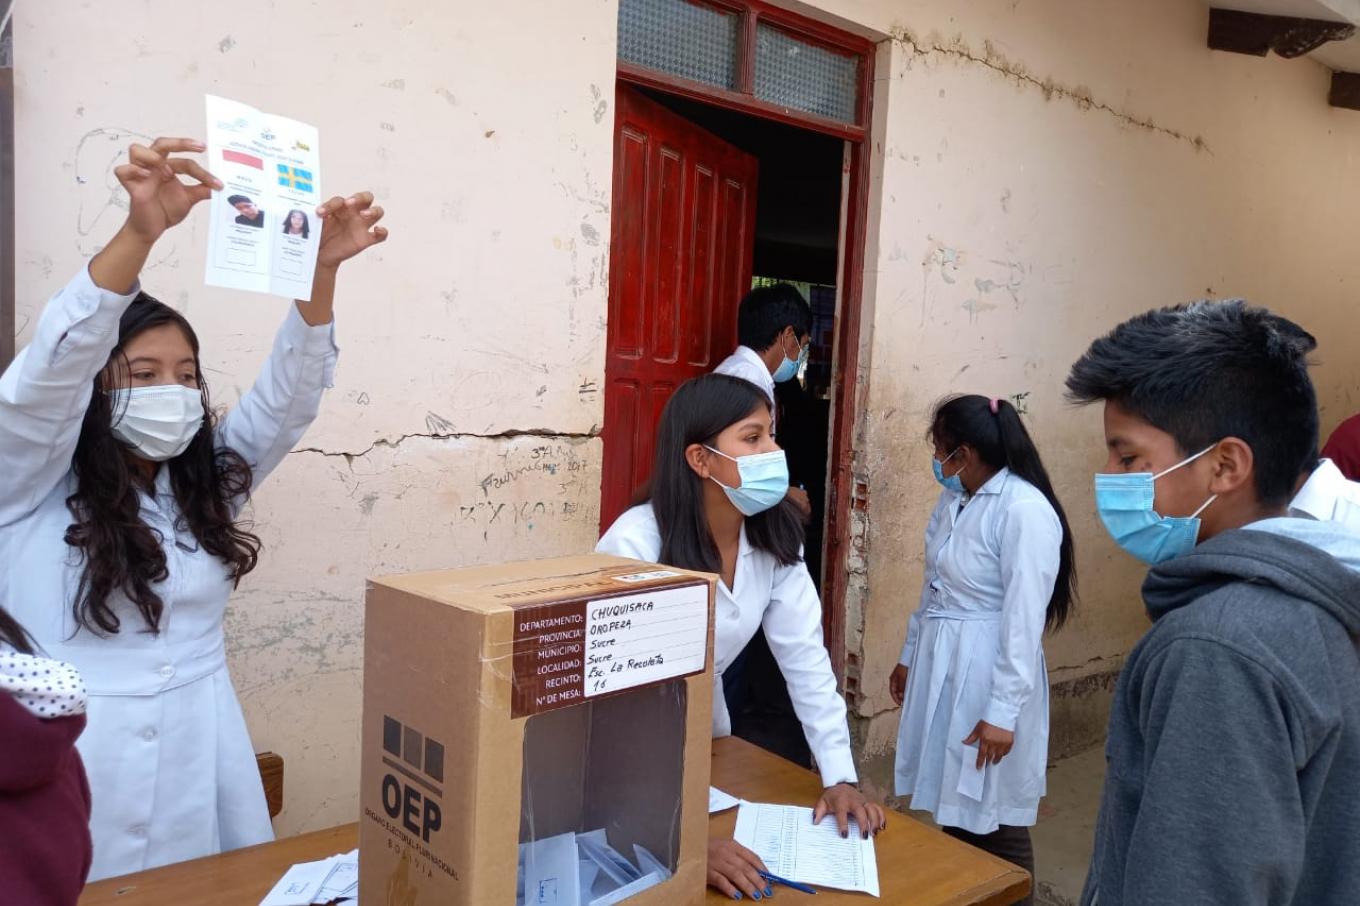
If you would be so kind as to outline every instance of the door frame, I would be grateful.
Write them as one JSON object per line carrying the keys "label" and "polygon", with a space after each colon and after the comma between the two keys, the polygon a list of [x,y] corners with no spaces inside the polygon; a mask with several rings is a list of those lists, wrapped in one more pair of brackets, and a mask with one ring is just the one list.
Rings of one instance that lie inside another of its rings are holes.
{"label": "door frame", "polygon": [[[830,425],[825,535],[823,550],[822,596],[824,640],[837,678],[845,683],[848,574],[853,507],[863,508],[862,494],[855,492],[853,473],[855,423],[859,412],[859,374],[871,159],[870,147],[876,42],[759,0],[690,0],[701,4],[730,11],[743,16],[738,61],[738,87],[736,91],[691,81],[622,61],[618,63],[618,81],[696,100],[714,106],[840,138],[851,145],[845,213],[845,252],[838,285],[832,367],[833,384]],[[856,123],[848,124],[769,103],[754,97],[754,67],[757,24],[767,22],[802,39],[861,59]]]}

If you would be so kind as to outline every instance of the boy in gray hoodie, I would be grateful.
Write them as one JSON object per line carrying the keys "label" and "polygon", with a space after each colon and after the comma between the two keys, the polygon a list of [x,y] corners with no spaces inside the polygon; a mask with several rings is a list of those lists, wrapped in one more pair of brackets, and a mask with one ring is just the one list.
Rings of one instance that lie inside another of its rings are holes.
{"label": "boy in gray hoodie", "polygon": [[1287,320],[1236,299],[1160,309],[1131,319],[1091,345],[1066,380],[1070,397],[1081,403],[1103,401],[1108,463],[1096,479],[1096,508],[1117,545],[1152,565],[1142,591],[1152,626],[1130,654],[1118,681],[1107,740],[1107,774],[1083,905],[1116,906],[1123,904],[1360,904],[1360,538],[1336,523],[1286,517],[1293,490],[1317,461],[1318,417],[1305,356],[1317,346],[1312,336]]}

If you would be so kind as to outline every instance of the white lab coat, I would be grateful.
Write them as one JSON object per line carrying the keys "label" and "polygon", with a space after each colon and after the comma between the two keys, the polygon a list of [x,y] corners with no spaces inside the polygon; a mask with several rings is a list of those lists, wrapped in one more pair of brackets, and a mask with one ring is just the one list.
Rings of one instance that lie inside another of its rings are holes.
{"label": "white lab coat", "polygon": [[1290,504],[1290,516],[1337,522],[1353,531],[1360,532],[1360,482],[1349,481],[1331,459],[1322,459]]}
{"label": "white lab coat", "polygon": [[756,351],[742,344],[730,355],[720,363],[714,372],[740,378],[754,384],[764,392],[772,405],[772,433],[774,432],[776,416],[775,395],[775,382],[764,361]]}
{"label": "white lab coat", "polygon": [[[1062,530],[1055,511],[1039,490],[1004,468],[984,484],[960,511],[961,493],[944,490],[926,528],[925,579],[918,609],[912,616],[900,660],[909,670],[896,753],[896,794],[911,797],[911,807],[931,812],[937,823],[986,835],[1001,825],[1034,825],[1039,801],[1045,792],[1048,731],[1048,683],[1042,645],[1043,625],[1059,567]],[[961,744],[980,720],[1015,733],[1014,748],[999,764],[985,767],[980,792],[969,788],[967,766],[975,764],[977,748]]]}
{"label": "white lab coat", "polygon": [[[730,736],[731,724],[722,690],[722,674],[762,625],[771,650],[786,681],[790,697],[825,785],[857,781],[850,743],[845,702],[837,691],[835,677],[823,640],[820,602],[804,562],[782,567],[772,555],[751,547],[743,528],[734,577],[735,591],[719,580],[715,605],[713,737]],[[657,563],[662,543],[657,520],[650,503],[623,512],[595,548],[600,552]]]}
{"label": "white lab coat", "polygon": [[[99,290],[84,269],[46,306],[32,340],[0,379],[0,564],[0,598],[50,656],[77,665],[89,686],[88,725],[78,744],[92,790],[93,881],[266,841],[273,837],[254,753],[226,665],[223,628],[224,610],[232,587],[222,561],[200,549],[192,535],[176,527],[178,513],[166,468],[159,469],[154,497],[143,495],[141,518],[163,536],[169,578],[155,587],[164,603],[160,634],[151,634],[133,604],[120,594],[110,602],[121,621],[121,632],[103,639],[75,624],[71,607],[84,568],[63,535],[73,520],[64,502],[76,486],[70,465],[94,379],[116,343],[119,318],[134,297]],[[324,388],[330,385],[336,354],[331,326],[308,327],[292,304],[259,380],[218,427],[218,443],[235,449],[253,466],[256,484],[278,465],[315,417]]]}

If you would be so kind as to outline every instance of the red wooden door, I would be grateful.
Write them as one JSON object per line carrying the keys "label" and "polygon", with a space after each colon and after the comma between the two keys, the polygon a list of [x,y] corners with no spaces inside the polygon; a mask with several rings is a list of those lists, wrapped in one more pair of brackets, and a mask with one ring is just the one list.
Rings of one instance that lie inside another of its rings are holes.
{"label": "red wooden door", "polygon": [[607,340],[601,526],[606,529],[628,505],[635,490],[650,477],[657,421],[671,392],[687,379],[710,371],[735,348],[737,305],[751,283],[756,206],[757,160],[629,87],[618,86],[616,105],[610,280]]}

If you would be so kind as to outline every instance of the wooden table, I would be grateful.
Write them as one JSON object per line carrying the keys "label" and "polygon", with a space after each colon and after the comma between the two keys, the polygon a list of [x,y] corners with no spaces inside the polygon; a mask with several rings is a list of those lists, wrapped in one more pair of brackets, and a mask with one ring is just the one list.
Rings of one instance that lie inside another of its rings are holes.
{"label": "wooden table", "polygon": [[[79,906],[164,906],[183,903],[198,906],[255,906],[292,864],[320,859],[357,847],[357,823],[96,883],[86,889]],[[1031,887],[1028,873],[902,815],[891,813],[887,830],[875,840],[882,902],[912,906],[1006,906],[1024,897]],[[738,739],[728,738],[713,741],[712,784],[733,795],[752,801],[813,805],[821,787],[818,776]],[[875,902],[867,895],[822,890],[814,906]],[[710,817],[711,834],[731,836],[735,822],[735,810]],[[805,895],[781,887],[775,898],[782,902],[800,902]],[[708,903],[732,903],[710,889]]]}
{"label": "wooden table", "polygon": [[[1030,890],[1029,873],[899,813],[889,812],[888,828],[874,840],[882,903],[922,906],[1006,906],[1023,898]],[[734,737],[713,740],[712,784],[727,793],[751,801],[813,806],[822,790],[819,776]],[[876,901],[867,894],[835,891],[823,888],[809,906],[831,906],[854,903],[865,906]],[[710,817],[710,834],[731,837],[735,826],[736,809]],[[777,902],[802,904],[806,895],[780,887],[775,890]],[[733,901],[710,889],[707,902],[729,904]]]}

